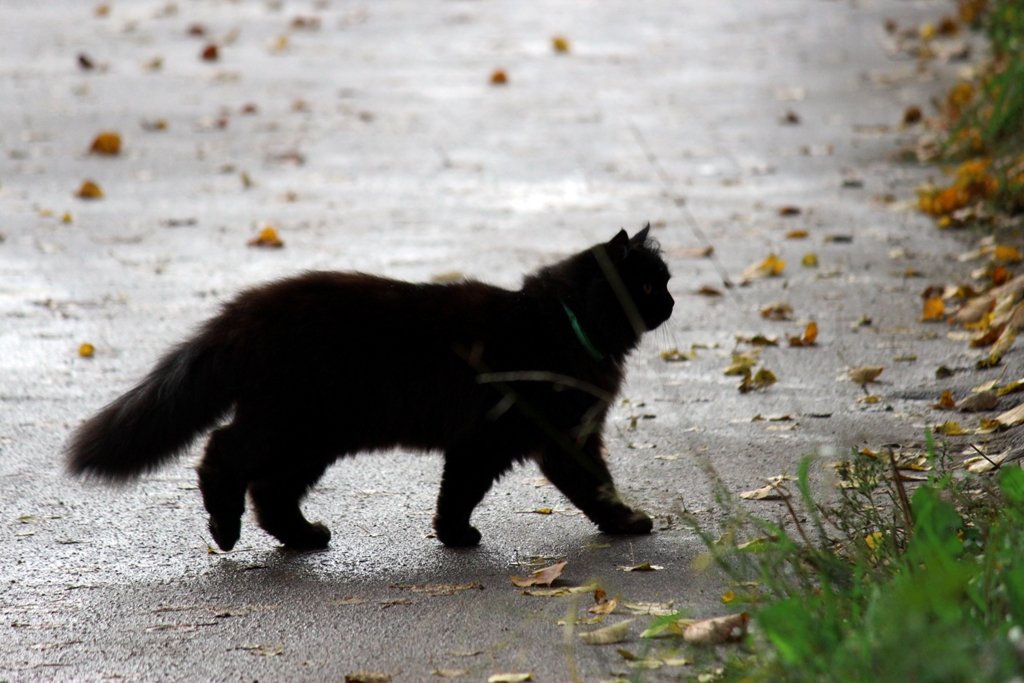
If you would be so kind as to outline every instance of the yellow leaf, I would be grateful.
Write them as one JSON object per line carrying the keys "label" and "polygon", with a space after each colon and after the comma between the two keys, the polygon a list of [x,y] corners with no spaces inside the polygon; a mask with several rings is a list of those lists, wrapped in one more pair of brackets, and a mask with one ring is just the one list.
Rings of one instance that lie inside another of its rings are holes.
{"label": "yellow leaf", "polygon": [[86,342],[80,345],[78,351],[79,356],[85,358],[93,358],[95,351],[93,344]]}
{"label": "yellow leaf", "polygon": [[552,48],[557,53],[568,53],[570,50],[570,42],[565,36],[556,36],[552,38]]}
{"label": "yellow leaf", "polygon": [[501,673],[492,675],[487,679],[487,683],[525,683],[533,680],[531,673]]}
{"label": "yellow leaf", "polygon": [[92,200],[102,198],[104,195],[103,191],[97,183],[91,180],[85,180],[74,195],[82,199]]}
{"label": "yellow leaf", "polygon": [[789,339],[790,346],[797,347],[813,346],[815,344],[818,333],[818,328],[816,322],[810,321],[807,325],[802,336],[791,336]]}
{"label": "yellow leaf", "polygon": [[993,252],[993,256],[996,261],[1007,263],[1016,263],[1024,259],[1019,249],[1010,245],[996,245]]}
{"label": "yellow leaf", "polygon": [[590,607],[588,611],[593,614],[604,615],[613,613],[618,606],[619,601],[617,597],[607,600]]}
{"label": "yellow leaf", "polygon": [[272,226],[268,225],[263,228],[256,237],[248,242],[248,246],[267,248],[280,248],[284,246],[284,242],[280,238],[276,229]]}
{"label": "yellow leaf", "polygon": [[764,389],[776,383],[777,379],[773,372],[763,367],[751,376],[748,371],[738,388],[741,393],[746,393],[750,391]]}
{"label": "yellow leaf", "polygon": [[968,434],[968,432],[963,428],[959,422],[955,421],[946,421],[935,428],[936,432],[948,436],[958,436]]}
{"label": "yellow leaf", "polygon": [[880,531],[877,530],[865,536],[864,540],[869,550],[874,551],[881,546],[884,541],[884,534]]}
{"label": "yellow leaf", "polygon": [[98,134],[94,139],[90,147],[90,152],[95,154],[111,156],[119,155],[121,148],[121,137],[117,132],[105,131]]}
{"label": "yellow leaf", "polygon": [[863,404],[872,405],[881,402],[881,397],[877,395],[870,394],[858,397],[857,402]]}
{"label": "yellow leaf", "polygon": [[813,268],[818,267],[818,256],[814,252],[810,252],[805,254],[802,258],[801,262],[803,267]]}
{"label": "yellow leaf", "polygon": [[67,211],[63,213],[61,218],[61,222],[65,224],[69,224],[73,222],[74,219],[72,213]]}
{"label": "yellow leaf", "polygon": [[721,595],[721,600],[724,604],[728,604],[736,600],[736,596],[735,592],[730,590],[726,592]]}
{"label": "yellow leaf", "polygon": [[753,279],[778,276],[782,273],[785,267],[785,261],[778,257],[776,254],[772,253],[761,261],[748,267],[742,274],[743,279]]}
{"label": "yellow leaf", "polygon": [[938,321],[942,320],[945,310],[945,305],[943,299],[936,295],[925,300],[923,305],[922,322]]}
{"label": "yellow leaf", "polygon": [[732,355],[732,364],[723,372],[727,376],[739,376],[748,375],[754,366],[757,364],[760,353],[759,348],[747,353],[735,352]]}
{"label": "yellow leaf", "polygon": [[795,229],[787,232],[784,238],[793,240],[800,239],[804,239],[809,236],[809,232],[804,229]]}

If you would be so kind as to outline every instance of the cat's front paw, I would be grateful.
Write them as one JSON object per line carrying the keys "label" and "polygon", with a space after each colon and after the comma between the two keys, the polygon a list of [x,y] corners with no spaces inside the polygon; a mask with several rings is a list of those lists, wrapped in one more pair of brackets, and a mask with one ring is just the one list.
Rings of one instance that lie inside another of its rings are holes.
{"label": "cat's front paw", "polygon": [[451,528],[445,527],[441,525],[435,525],[435,530],[437,538],[446,546],[451,547],[470,547],[479,544],[481,538],[481,534],[477,529],[470,525],[466,525],[461,527]]}
{"label": "cat's front paw", "polygon": [[211,516],[209,520],[208,528],[217,545],[221,550],[226,552],[232,549],[240,537],[240,531],[241,521],[238,517],[218,518]]}
{"label": "cat's front paw", "polygon": [[599,528],[603,533],[615,535],[640,535],[652,533],[653,525],[652,519],[643,511],[626,508],[622,513],[611,519],[604,520],[598,524]]}

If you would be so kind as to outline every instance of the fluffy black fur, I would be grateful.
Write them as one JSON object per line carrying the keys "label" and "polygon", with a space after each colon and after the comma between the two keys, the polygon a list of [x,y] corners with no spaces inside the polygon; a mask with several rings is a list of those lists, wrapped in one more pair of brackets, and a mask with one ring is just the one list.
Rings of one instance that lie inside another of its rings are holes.
{"label": "fluffy black fur", "polygon": [[161,466],[233,411],[231,422],[214,430],[197,473],[213,539],[226,551],[237,543],[247,491],[260,526],[290,548],[325,548],[331,535],[325,525],[307,522],[300,509],[301,500],[335,458],[394,447],[444,451],[445,461],[434,523],[438,538],[448,546],[476,545],[480,538],[469,517],[496,479],[518,462],[532,458],[550,480],[606,534],[649,533],[650,517],[621,503],[602,455],[602,429],[607,412],[622,383],[624,361],[644,333],[668,319],[674,303],[667,290],[668,271],[646,227],[631,238],[623,231],[610,240],[527,276],[517,292],[473,281],[455,284],[415,284],[355,273],[314,272],[244,291],[189,339],[168,353],[140,384],[110,404],[76,430],[67,449],[70,472],[112,481],[126,481]]}

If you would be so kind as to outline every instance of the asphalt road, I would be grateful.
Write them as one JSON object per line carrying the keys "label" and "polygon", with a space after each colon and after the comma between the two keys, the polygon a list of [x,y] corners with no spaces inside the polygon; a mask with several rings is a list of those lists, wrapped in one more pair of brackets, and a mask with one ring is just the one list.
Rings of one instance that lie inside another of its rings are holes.
{"label": "asphalt road", "polygon": [[[684,508],[710,526],[719,518],[701,463],[711,463],[732,491],[754,489],[811,453],[825,493],[830,461],[851,447],[921,443],[924,425],[944,420],[928,407],[943,389],[979,383],[999,371],[935,380],[936,366],[972,367],[966,345],[919,321],[921,289],[961,273],[960,243],[901,205],[932,171],[899,163],[894,152],[917,135],[899,128],[905,106],[922,105],[951,82],[956,65],[916,63],[893,50],[884,19],[910,26],[950,11],[944,2],[786,0],[719,3],[684,0],[573,2],[334,2],[113,1],[103,17],[95,2],[5,0],[0,15],[0,681],[338,680],[356,671],[387,673],[396,681],[427,681],[446,673],[477,682],[499,672],[531,672],[535,681],[602,680],[630,670],[615,648],[583,645],[557,621],[585,610],[591,597],[526,597],[508,581],[546,560],[567,559],[564,586],[596,581],[625,600],[667,602],[700,618],[733,611],[719,600],[729,583],[698,565],[703,545],[678,518]],[[514,288],[524,272],[650,220],[674,270],[675,315],[634,354],[628,385],[609,422],[610,463],[624,496],[656,517],[656,534],[635,540],[602,538],[533,468],[521,468],[498,484],[473,517],[485,540],[477,550],[449,551],[428,535],[441,460],[407,453],[362,457],[335,465],[306,503],[310,518],[325,520],[335,533],[329,551],[287,555],[247,518],[236,551],[211,554],[191,456],[120,491],[70,480],[63,475],[60,450],[72,427],[137,380],[158,355],[241,287],[307,269],[354,269],[418,281],[459,274]],[[740,394],[737,378],[723,375],[739,334],[798,335],[810,319],[820,326],[816,347],[767,347],[761,360],[779,379],[768,390]],[[782,275],[726,290],[723,286],[772,252],[787,261]],[[858,365],[885,365],[874,405],[843,374]],[[110,158],[88,153],[93,136],[106,129],[122,135],[122,154]],[[285,247],[260,250],[246,245],[267,224],[275,227]],[[794,321],[765,321],[761,308],[781,300],[793,305]],[[87,178],[99,183],[105,197],[88,202],[73,195]],[[623,647],[639,652],[645,616],[638,616]],[[643,680],[671,680],[691,671],[666,665]],[[668,363],[661,353],[695,346],[695,359]],[[748,504],[770,518],[783,514],[777,502]],[[646,562],[664,569],[626,573],[616,567]],[[567,54],[552,49],[555,35],[569,39]],[[218,45],[217,61],[200,59],[210,43]],[[817,268],[800,266],[808,252],[818,258]],[[789,416],[785,422],[754,421],[757,416]],[[689,252],[711,245],[711,259]],[[508,83],[489,82],[500,67]],[[704,285],[725,295],[698,295]]]}

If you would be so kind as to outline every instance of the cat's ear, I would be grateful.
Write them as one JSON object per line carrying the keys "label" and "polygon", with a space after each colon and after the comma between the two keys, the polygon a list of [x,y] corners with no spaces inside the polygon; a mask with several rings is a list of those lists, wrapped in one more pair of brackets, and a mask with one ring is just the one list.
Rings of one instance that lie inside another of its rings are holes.
{"label": "cat's ear", "polygon": [[630,240],[630,245],[643,247],[648,239],[650,228],[650,223],[648,222],[645,227],[635,234]]}
{"label": "cat's ear", "polygon": [[630,249],[630,239],[626,231],[622,228],[607,244],[608,251],[618,258],[626,258]]}

